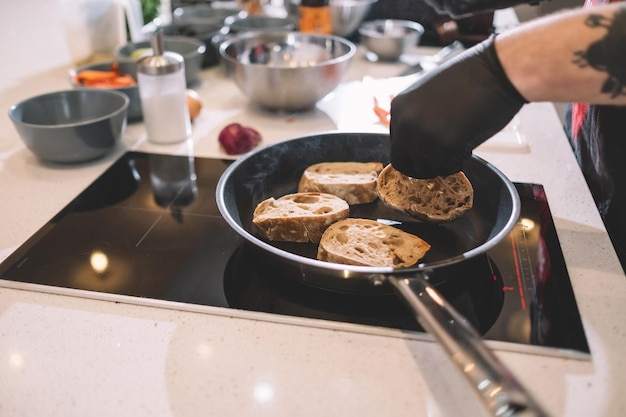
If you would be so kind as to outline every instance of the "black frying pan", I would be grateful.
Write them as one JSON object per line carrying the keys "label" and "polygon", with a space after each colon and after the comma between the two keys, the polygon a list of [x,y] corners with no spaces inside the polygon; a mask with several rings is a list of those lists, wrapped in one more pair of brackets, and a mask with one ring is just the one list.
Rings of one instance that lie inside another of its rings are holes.
{"label": "black frying pan", "polygon": [[430,251],[418,266],[400,269],[385,267],[364,267],[334,264],[316,260],[317,245],[311,244],[273,242],[264,239],[252,224],[252,214],[257,204],[269,197],[277,198],[296,191],[301,174],[308,166],[320,162],[336,161],[389,162],[389,135],[365,133],[323,133],[294,139],[258,149],[240,158],[225,171],[217,186],[216,197],[219,210],[231,227],[247,240],[281,261],[293,266],[296,272],[290,277],[316,287],[345,292],[374,292],[396,290],[414,311],[419,322],[441,342],[481,395],[487,407],[496,415],[513,415],[522,410],[527,415],[545,415],[527,393],[482,341],[478,334],[459,313],[450,306],[428,281],[437,281],[437,270],[484,253],[506,236],[516,224],[520,211],[519,197],[512,183],[497,169],[485,161],[475,156],[469,159],[462,169],[474,187],[474,206],[468,213],[451,223],[432,225],[402,218],[379,201],[351,207],[350,216],[390,221],[397,227],[421,237],[431,244]]}

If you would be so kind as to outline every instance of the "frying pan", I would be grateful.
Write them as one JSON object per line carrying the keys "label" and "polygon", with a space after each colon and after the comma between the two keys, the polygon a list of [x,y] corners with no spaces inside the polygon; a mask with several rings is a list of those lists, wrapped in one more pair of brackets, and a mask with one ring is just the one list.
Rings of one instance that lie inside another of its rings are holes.
{"label": "frying pan", "polygon": [[378,200],[369,204],[350,206],[350,217],[372,218],[420,236],[431,244],[431,249],[418,265],[410,268],[374,267],[343,265],[316,260],[317,245],[268,241],[260,235],[252,223],[253,212],[258,203],[270,197],[276,198],[296,191],[302,171],[312,164],[332,161],[389,162],[389,136],[384,134],[326,132],[297,138],[260,148],[239,158],[224,173],[217,184],[216,197],[219,210],[229,225],[245,239],[279,261],[292,266],[295,272],[288,277],[322,289],[352,293],[395,292],[405,300],[421,325],[439,341],[480,395],[486,407],[496,416],[522,415],[535,416],[547,415],[530,395],[484,343],[476,331],[433,287],[439,278],[438,270],[484,253],[493,247],[510,232],[516,223],[520,212],[520,199],[512,183],[498,169],[474,155],[463,165],[463,171],[474,187],[474,206],[468,213],[453,222],[437,225],[422,223],[402,217]]}

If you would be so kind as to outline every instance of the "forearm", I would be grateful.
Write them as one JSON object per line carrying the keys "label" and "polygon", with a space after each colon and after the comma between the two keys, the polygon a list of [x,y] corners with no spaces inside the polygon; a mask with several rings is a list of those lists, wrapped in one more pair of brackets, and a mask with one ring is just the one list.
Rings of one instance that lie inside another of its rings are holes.
{"label": "forearm", "polygon": [[609,5],[590,9],[579,9],[555,14],[535,21],[499,35],[496,39],[496,50],[503,68],[512,83],[527,100],[561,102],[577,101],[598,104],[626,105],[626,3]]}

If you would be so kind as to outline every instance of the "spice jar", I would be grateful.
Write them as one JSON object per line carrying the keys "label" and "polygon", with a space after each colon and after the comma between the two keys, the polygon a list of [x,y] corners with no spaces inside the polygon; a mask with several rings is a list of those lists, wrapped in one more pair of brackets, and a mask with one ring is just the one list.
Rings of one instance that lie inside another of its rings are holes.
{"label": "spice jar", "polygon": [[161,30],[157,30],[151,37],[150,42],[153,53],[139,59],[137,66],[137,76],[144,121],[149,141],[160,144],[176,143],[187,139],[191,134],[191,125],[186,98],[186,85],[184,60],[181,55],[164,50],[163,34]]}
{"label": "spice jar", "polygon": [[326,34],[332,34],[332,25],[330,7],[330,0],[301,0],[298,10],[299,20],[299,31],[304,32]]}

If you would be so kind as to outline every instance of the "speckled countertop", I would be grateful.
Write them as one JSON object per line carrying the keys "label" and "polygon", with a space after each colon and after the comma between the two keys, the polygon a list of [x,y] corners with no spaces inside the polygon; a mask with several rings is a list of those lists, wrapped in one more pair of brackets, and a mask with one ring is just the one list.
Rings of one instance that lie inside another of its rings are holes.
{"label": "speckled countertop", "polygon": [[[479,416],[485,414],[475,396],[436,343],[393,335],[376,335],[307,325],[307,321],[277,322],[262,315],[241,315],[220,311],[184,311],[11,288],[0,286],[0,416],[192,416],[196,415],[263,416]],[[496,347],[496,353],[554,416],[622,416],[626,415],[626,361],[623,354],[626,343],[626,281],[551,103],[527,105],[509,127],[476,152],[499,168],[514,181],[541,183],[545,188],[591,350],[590,360],[516,352]],[[359,54],[344,84],[313,112],[297,115],[267,115],[254,109],[218,69],[203,71],[198,89],[205,106],[194,128],[192,149],[197,156],[223,157],[216,143],[217,132],[227,121],[244,121],[259,128],[267,143],[319,130],[383,131],[360,98],[398,89],[397,81],[375,81],[382,76],[399,73],[398,66],[367,63]],[[127,149],[182,154],[184,145],[160,146],[147,143],[142,124],[129,125],[120,147],[102,160],[70,167],[41,164],[22,144],[7,117],[0,118],[0,260],[5,258],[61,209]],[[68,88],[66,76],[68,68],[62,35],[55,23],[53,2],[25,0],[10,13],[2,13],[2,56],[11,56],[19,64],[0,67],[0,107],[7,109],[12,103],[35,94]],[[31,41],[44,43],[36,58],[23,45]],[[44,27],[49,35],[43,38],[24,27]]]}

